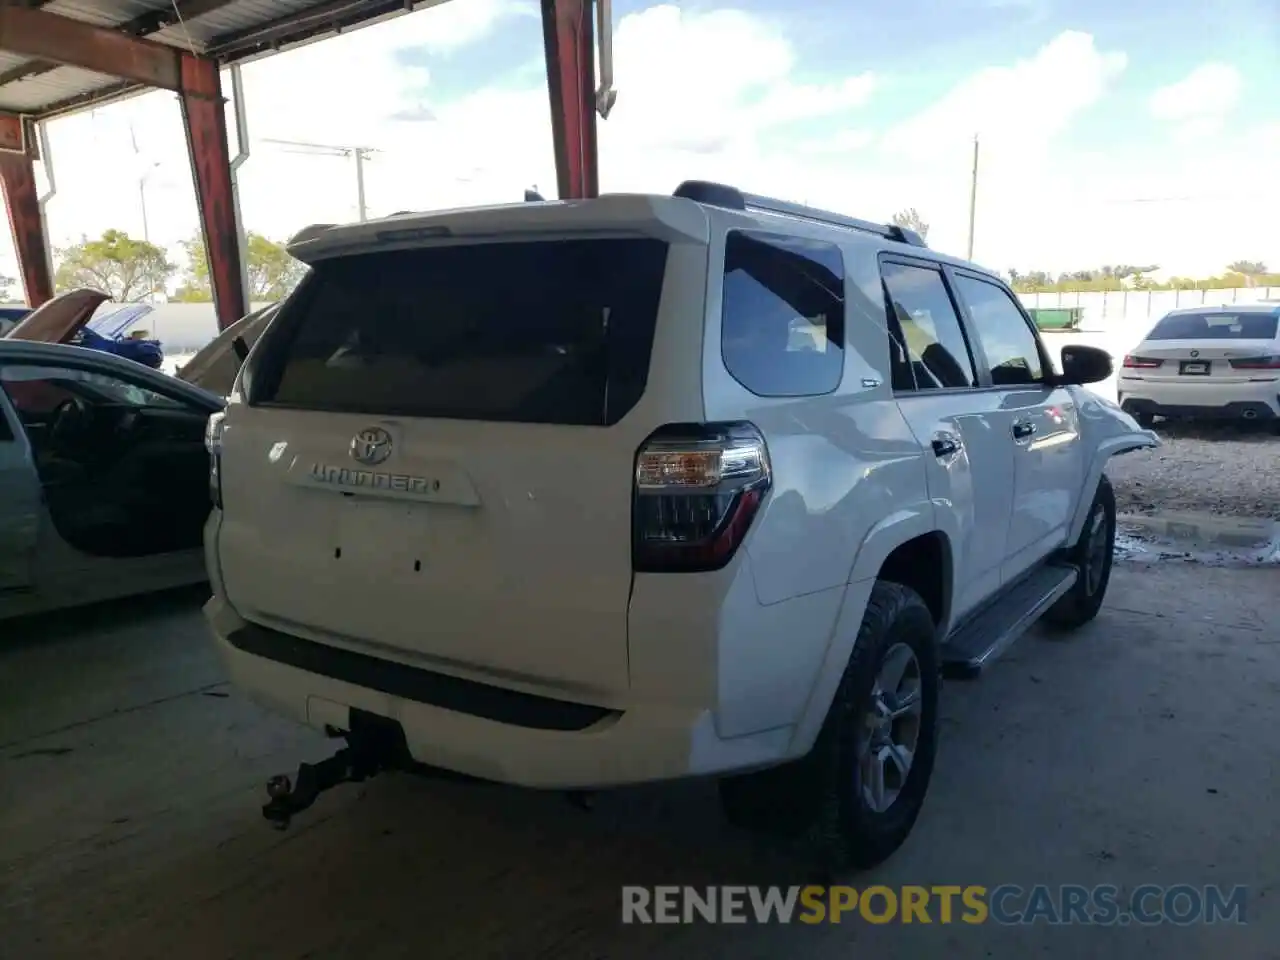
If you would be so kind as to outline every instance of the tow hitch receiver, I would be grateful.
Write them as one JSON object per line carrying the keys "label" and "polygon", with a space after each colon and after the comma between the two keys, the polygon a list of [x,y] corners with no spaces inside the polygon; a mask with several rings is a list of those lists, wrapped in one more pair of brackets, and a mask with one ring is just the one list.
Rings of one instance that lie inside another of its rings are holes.
{"label": "tow hitch receiver", "polygon": [[286,775],[273,776],[267,783],[268,802],[262,808],[263,816],[279,830],[286,829],[294,816],[312,806],[322,793],[341,784],[361,782],[385,770],[400,769],[410,764],[409,755],[402,728],[398,722],[351,709],[350,732],[343,733],[348,744],[332,756],[315,764],[301,763],[293,781]]}

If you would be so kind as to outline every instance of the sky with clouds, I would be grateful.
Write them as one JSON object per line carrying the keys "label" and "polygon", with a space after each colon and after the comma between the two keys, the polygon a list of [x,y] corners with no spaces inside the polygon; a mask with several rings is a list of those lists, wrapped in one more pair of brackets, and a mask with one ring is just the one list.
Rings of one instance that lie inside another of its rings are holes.
{"label": "sky with clouds", "polygon": [[[652,3],[614,0],[616,106],[600,127],[602,190],[669,192],[683,179],[712,179],[877,220],[911,205],[931,224],[930,246],[963,255],[966,240],[973,137],[981,140],[975,259],[998,270],[1069,270],[1110,263],[1159,263],[1165,273],[1208,274],[1237,259],[1261,260],[1280,270],[1280,14],[1279,0],[1223,0],[1212,8],[1187,0],[903,0],[878,6],[826,0]],[[530,0],[454,0],[244,66],[251,157],[241,168],[241,201],[247,227],[281,240],[309,222],[356,218],[355,163],[268,142],[286,140],[371,148],[365,183],[370,214],[516,200],[532,184],[553,197],[555,179],[538,11]],[[178,107],[172,95],[155,93],[53,122],[48,129],[57,189],[47,211],[54,247],[118,227],[149,239],[173,246],[197,230],[197,214]],[[0,241],[0,272],[15,273],[8,232]]]}

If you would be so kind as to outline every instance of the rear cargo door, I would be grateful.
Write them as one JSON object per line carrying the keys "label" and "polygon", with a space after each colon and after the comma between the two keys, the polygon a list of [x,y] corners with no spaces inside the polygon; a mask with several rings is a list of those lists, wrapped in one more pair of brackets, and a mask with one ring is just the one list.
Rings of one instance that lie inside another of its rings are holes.
{"label": "rear cargo door", "polygon": [[[227,598],[244,616],[272,627],[316,633],[420,665],[562,684],[569,690],[619,690],[627,684],[626,625],[631,582],[631,491],[635,451],[649,433],[671,415],[669,393],[649,381],[659,314],[673,309],[674,295],[663,291],[671,245],[662,239],[638,236],[456,243],[322,259],[270,328],[244,379],[248,405],[232,403],[223,435],[223,521],[217,546]],[[678,344],[661,339],[657,351],[678,351]]]}

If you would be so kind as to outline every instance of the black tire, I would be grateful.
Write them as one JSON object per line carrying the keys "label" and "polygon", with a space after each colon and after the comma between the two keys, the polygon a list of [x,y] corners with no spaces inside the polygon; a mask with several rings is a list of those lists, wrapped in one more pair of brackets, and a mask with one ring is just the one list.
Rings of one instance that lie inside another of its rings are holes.
{"label": "black tire", "polygon": [[[763,772],[726,778],[719,784],[725,816],[738,825],[803,840],[825,870],[867,869],[884,861],[904,843],[920,813],[934,766],[938,734],[939,664],[935,624],[927,605],[913,589],[881,580],[874,585],[852,654],[813,749],[805,758]],[[918,685],[919,717],[905,718],[916,724],[915,747],[909,770],[888,808],[878,812],[864,794],[860,761],[860,734],[867,730],[877,678],[888,652],[902,657],[901,645],[911,652],[914,666],[908,668],[908,678]]]}
{"label": "black tire", "polygon": [[[1078,568],[1079,575],[1073,588],[1047,611],[1044,617],[1046,623],[1061,630],[1071,630],[1084,625],[1096,617],[1104,600],[1112,570],[1116,532],[1116,504],[1114,491],[1105,473],[1101,478],[1079,541],[1067,553],[1067,560]],[[1102,543],[1100,549],[1092,536],[1096,522],[1101,522]]]}

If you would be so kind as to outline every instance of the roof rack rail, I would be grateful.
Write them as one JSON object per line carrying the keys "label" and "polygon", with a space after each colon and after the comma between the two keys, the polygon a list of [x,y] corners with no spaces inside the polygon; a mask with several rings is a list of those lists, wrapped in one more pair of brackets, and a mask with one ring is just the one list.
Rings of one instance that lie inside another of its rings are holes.
{"label": "roof rack rail", "polygon": [[876,234],[890,240],[920,247],[928,247],[923,238],[914,231],[894,224],[881,224],[778,199],[744,192],[732,186],[706,181],[689,180],[680,184],[672,195],[708,205],[739,211],[756,210]]}

